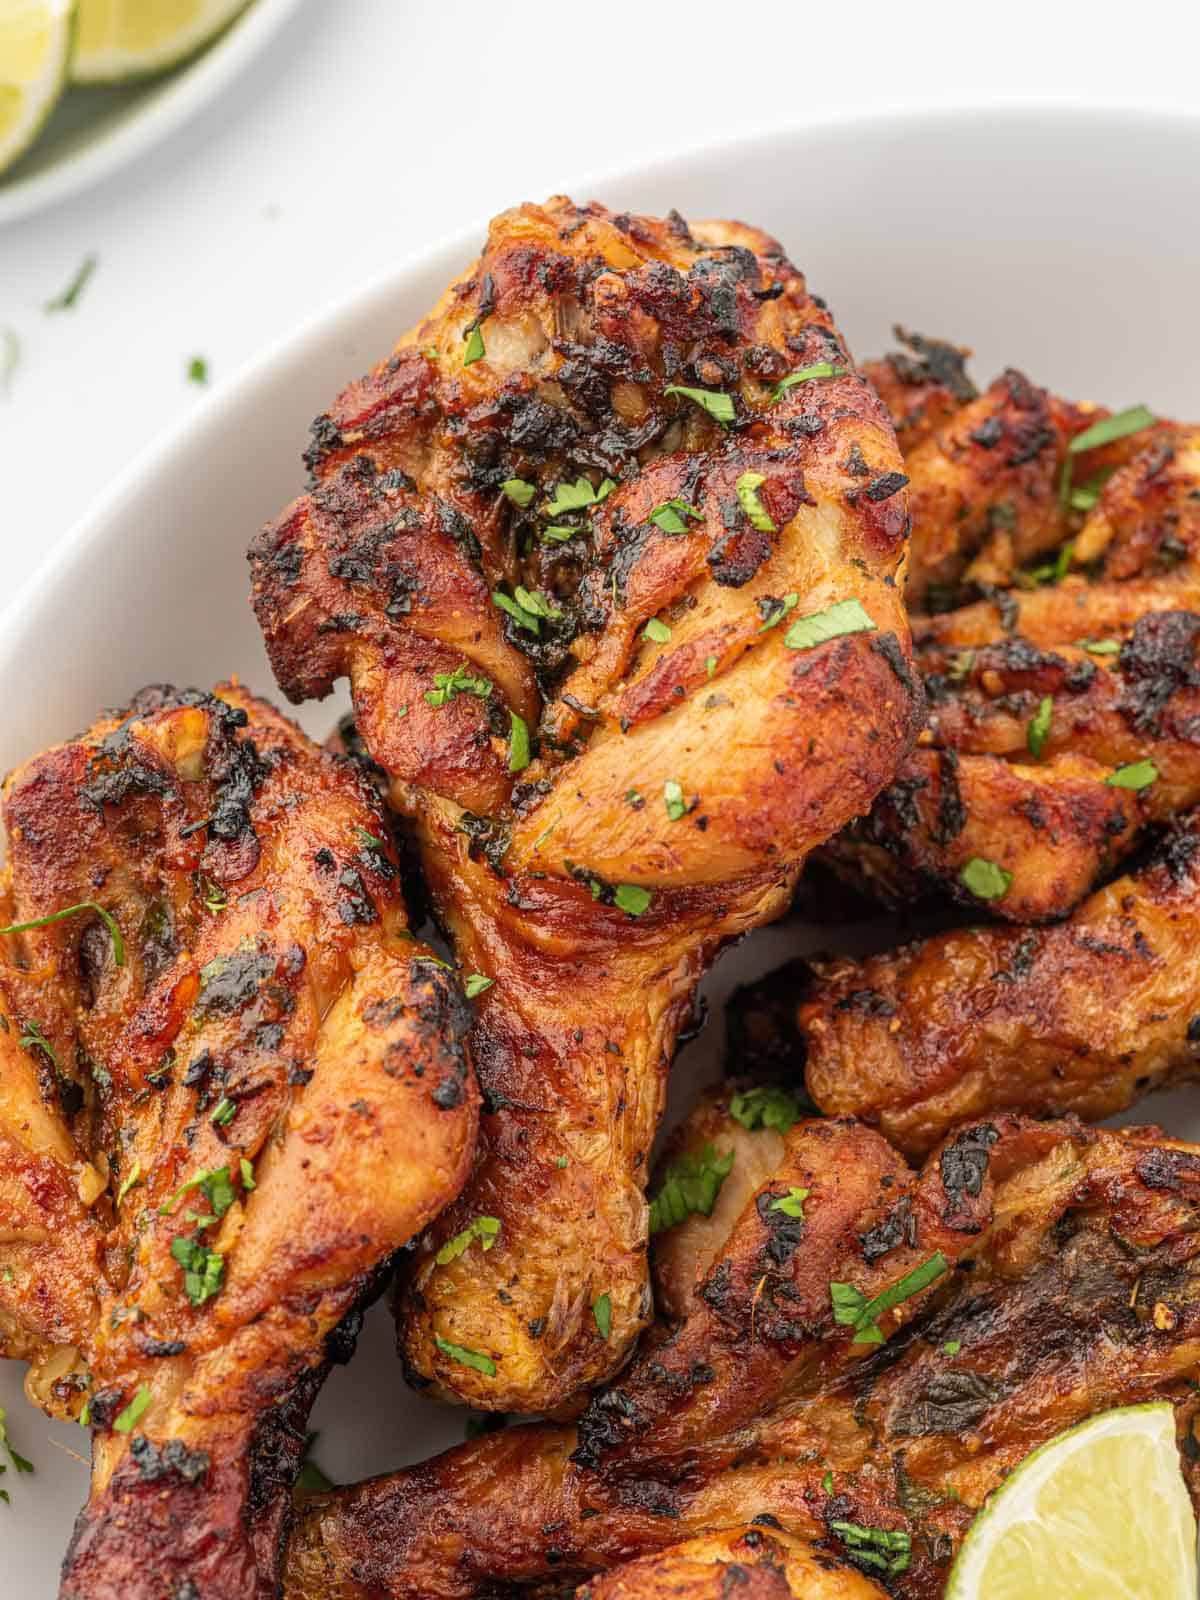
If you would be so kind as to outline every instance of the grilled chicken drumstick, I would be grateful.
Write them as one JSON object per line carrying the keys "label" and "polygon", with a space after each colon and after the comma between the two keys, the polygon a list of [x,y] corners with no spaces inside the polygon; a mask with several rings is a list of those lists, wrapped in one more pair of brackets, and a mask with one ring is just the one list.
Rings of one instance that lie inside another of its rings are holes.
{"label": "grilled chicken drumstick", "polygon": [[91,1423],[93,1484],[64,1565],[62,1600],[267,1600],[276,1595],[279,1557],[307,1413],[338,1333],[391,1255],[453,1198],[470,1167],[477,1103],[464,1049],[465,1007],[439,962],[409,934],[377,801],[350,764],[323,753],[267,704],[229,683],[212,694],[148,688],[127,709],[20,767],[3,786],[8,860],[0,912],[7,934],[0,987],[0,1349],[33,1364],[26,1388],[52,1414]]}
{"label": "grilled chicken drumstick", "polygon": [[463,1600],[513,1582],[562,1581],[747,1522],[812,1541],[819,1554],[852,1564],[903,1600],[936,1600],[956,1548],[980,1504],[1035,1446],[1091,1414],[1118,1404],[1160,1398],[1175,1403],[1194,1493],[1195,1373],[1200,1337],[1200,1151],[1150,1128],[1112,1131],[1002,1116],[958,1128],[917,1173],[876,1133],[852,1121],[805,1120],[785,1092],[733,1084],[707,1099],[675,1135],[658,1178],[656,1275],[663,1321],[645,1337],[627,1373],[593,1397],[577,1426],[527,1425],[477,1439],[408,1470],[315,1498],[303,1509],[288,1551],[286,1600]]}
{"label": "grilled chicken drumstick", "polygon": [[[914,531],[909,601],[918,611],[935,599],[932,572],[961,583],[956,608],[913,618],[915,657],[930,708],[925,730],[869,816],[828,847],[829,865],[889,904],[906,904],[930,886],[1006,919],[1029,924],[1064,916],[1155,827],[1200,800],[1200,428],[1155,420],[1138,407],[1112,442],[1070,457],[1065,446],[1081,426],[1110,415],[1066,405],[1011,373],[975,401],[955,348],[916,338],[918,357],[897,356],[868,367],[893,411],[912,483]],[[987,527],[989,543],[966,567],[971,531]],[[1050,551],[1049,559],[1026,571],[1020,563]]]}
{"label": "grilled chicken drumstick", "polygon": [[747,1600],[886,1600],[886,1591],[853,1569],[832,1561],[827,1554],[775,1527],[745,1526],[716,1531],[616,1567],[577,1590],[575,1600],[680,1600],[727,1600],[732,1591]]}
{"label": "grilled chicken drumstick", "polygon": [[651,1313],[645,1268],[647,1158],[663,1106],[666,1067],[700,975],[722,944],[779,913],[805,854],[869,805],[911,740],[916,702],[901,595],[907,511],[899,454],[882,405],[852,368],[830,316],[772,240],[743,224],[624,216],[559,199],[499,216],[481,257],[379,367],[346,390],[313,428],[313,488],[258,538],[251,553],[255,603],[279,683],[293,701],[326,694],[337,677],[349,676],[359,733],[390,779],[392,804],[413,818],[436,909],[480,995],[473,1042],[486,1103],[479,1158],[468,1190],[422,1241],[401,1306],[401,1348],[418,1380],[484,1409],[547,1410],[618,1368]]}

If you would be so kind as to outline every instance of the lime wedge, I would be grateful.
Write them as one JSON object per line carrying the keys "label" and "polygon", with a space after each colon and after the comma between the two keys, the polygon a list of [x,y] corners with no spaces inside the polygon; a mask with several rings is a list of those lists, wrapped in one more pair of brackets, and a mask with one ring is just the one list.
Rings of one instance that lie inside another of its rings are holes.
{"label": "lime wedge", "polygon": [[1197,1600],[1196,1520],[1181,1473],[1172,1406],[1158,1403],[1105,1411],[1034,1451],[993,1495],[972,1524],[951,1574],[944,1600]]}
{"label": "lime wedge", "polygon": [[121,82],[166,70],[205,45],[244,8],[248,0],[79,0],[76,42],[70,65],[71,80],[77,83]]}
{"label": "lime wedge", "polygon": [[64,86],[70,43],[73,0],[5,0],[0,6],[0,171],[4,170],[29,146],[57,102]]}

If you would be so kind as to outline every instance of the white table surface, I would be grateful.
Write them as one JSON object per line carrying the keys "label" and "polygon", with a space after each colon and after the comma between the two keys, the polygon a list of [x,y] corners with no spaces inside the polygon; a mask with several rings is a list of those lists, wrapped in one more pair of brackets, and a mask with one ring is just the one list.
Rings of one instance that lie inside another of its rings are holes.
{"label": "white table surface", "polygon": [[[87,194],[0,230],[0,325],[18,332],[22,358],[7,395],[0,394],[0,601],[4,603],[110,479],[163,428],[202,397],[184,373],[192,355],[206,358],[214,385],[321,306],[393,262],[521,198],[538,198],[654,154],[857,105],[904,102],[973,104],[1024,97],[1191,105],[1198,99],[1199,12],[1174,0],[1080,6],[1018,0],[996,7],[928,3],[809,6],[795,0],[673,2],[622,0],[585,6],[574,0],[307,0],[268,54],[176,136]],[[92,251],[99,265],[74,313],[48,317],[42,309]],[[780,172],[779,183],[820,183],[820,174]],[[1128,217],[1097,219],[1097,226],[1136,226],[1135,196]]]}

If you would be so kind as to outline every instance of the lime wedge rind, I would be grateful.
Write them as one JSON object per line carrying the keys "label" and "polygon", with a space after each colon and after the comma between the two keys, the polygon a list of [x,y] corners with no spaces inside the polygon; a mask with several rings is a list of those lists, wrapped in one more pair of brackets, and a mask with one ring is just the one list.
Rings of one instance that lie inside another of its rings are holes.
{"label": "lime wedge rind", "polygon": [[995,1493],[973,1523],[951,1573],[945,1600],[1178,1600],[1197,1600],[1196,1519],[1180,1470],[1173,1408],[1163,1402],[1103,1412],[1034,1451]]}
{"label": "lime wedge rind", "polygon": [[77,84],[119,84],[165,72],[203,50],[246,9],[249,0],[136,0],[79,0],[79,18],[75,50],[68,67],[71,81]]}
{"label": "lime wedge rind", "polygon": [[32,145],[59,101],[66,86],[71,49],[74,0],[17,0],[17,4],[5,6],[0,17],[0,174],[13,165]]}

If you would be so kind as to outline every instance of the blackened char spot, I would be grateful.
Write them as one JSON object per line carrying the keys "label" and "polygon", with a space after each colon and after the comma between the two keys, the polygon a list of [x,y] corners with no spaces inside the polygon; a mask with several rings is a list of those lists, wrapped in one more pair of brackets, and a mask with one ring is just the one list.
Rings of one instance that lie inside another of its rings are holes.
{"label": "blackened char spot", "polygon": [[992,1125],[986,1123],[964,1130],[942,1152],[939,1164],[942,1182],[949,1200],[951,1213],[962,1208],[965,1196],[976,1198],[981,1194],[990,1158],[990,1150],[999,1137],[998,1130]]}
{"label": "blackened char spot", "polygon": [[1150,1188],[1195,1196],[1200,1192],[1200,1158],[1181,1150],[1157,1148],[1142,1155],[1134,1165],[1138,1178]]}
{"label": "blackened char spot", "polygon": [[901,1243],[907,1243],[913,1247],[917,1242],[916,1220],[913,1214],[911,1196],[902,1197],[876,1227],[861,1235],[860,1242],[866,1262],[872,1264]]}

